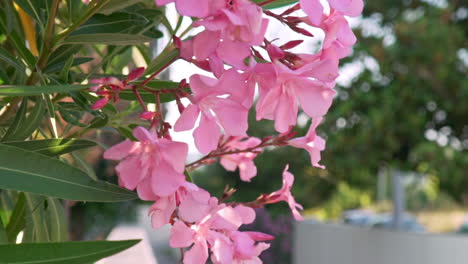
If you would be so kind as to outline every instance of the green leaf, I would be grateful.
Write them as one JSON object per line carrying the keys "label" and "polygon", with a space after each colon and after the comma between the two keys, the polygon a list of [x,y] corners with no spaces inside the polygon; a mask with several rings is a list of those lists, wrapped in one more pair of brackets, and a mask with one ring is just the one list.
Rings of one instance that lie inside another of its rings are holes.
{"label": "green leaf", "polygon": [[[296,0],[277,0],[273,2],[264,6],[261,7],[264,9],[273,9],[282,7],[294,4],[300,1]],[[265,0],[253,0],[253,2],[257,3],[261,3],[267,1]]]}
{"label": "green leaf", "polygon": [[[44,73],[50,73],[60,71],[65,67],[67,62],[65,61],[61,62],[59,62],[55,64],[50,64],[44,69]],[[73,59],[71,65],[67,68],[69,68],[83,64],[91,61],[95,59],[91,57],[78,57]]]}
{"label": "green leaf", "polygon": [[146,70],[145,75],[151,74],[158,71],[172,61],[176,60],[179,55],[179,50],[174,48],[167,50],[164,51],[149,64],[147,69]]}
{"label": "green leaf", "polygon": [[98,180],[98,178],[95,172],[91,166],[78,154],[76,153],[72,153],[71,155],[82,169],[90,178],[94,180]]}
{"label": "green leaf", "polygon": [[3,244],[7,244],[8,242],[8,240],[5,228],[4,227],[2,219],[0,217],[0,245]]}
{"label": "green leaf", "polygon": [[16,141],[2,142],[2,144],[8,145],[35,152],[48,156],[57,156],[78,150],[86,148],[93,147],[97,145],[95,142],[88,140],[73,138],[61,138],[57,139],[45,139],[41,140],[21,141]]}
{"label": "green leaf", "polygon": [[39,86],[23,85],[0,85],[0,96],[30,96],[39,95],[45,93],[45,94],[56,93],[63,93],[81,90],[89,87],[89,85],[43,85]]}
{"label": "green leaf", "polygon": [[26,198],[27,208],[27,214],[28,218],[27,221],[30,232],[32,232],[31,237],[32,237],[31,241],[36,242],[47,242],[51,241],[50,232],[46,219],[46,208],[45,197],[38,195],[31,194],[27,193],[29,194],[25,194]]}
{"label": "green leaf", "polygon": [[24,193],[20,193],[18,196],[15,207],[10,218],[7,227],[6,225],[6,230],[8,238],[9,243],[15,243],[18,233],[25,228],[26,222],[25,218],[26,214],[26,201]]}
{"label": "green leaf", "polygon": [[138,243],[141,240],[126,240],[122,241],[97,241],[75,242],[47,243],[28,243],[13,245],[0,245],[0,263],[17,264],[80,264],[94,262],[98,260],[112,255],[129,248]]}
{"label": "green leaf", "polygon": [[[23,140],[27,138],[39,127],[44,116],[45,110],[44,104],[40,98],[38,98],[33,108],[29,111],[29,115],[25,116],[19,116],[20,120],[17,122],[18,119],[15,118],[14,123],[9,129],[2,139],[1,141],[6,141]],[[24,99],[22,106],[27,105],[27,101]],[[20,109],[20,112],[25,111]]]}
{"label": "green leaf", "polygon": [[[98,34],[109,33],[116,33],[136,35],[144,35],[148,37],[157,38],[162,37],[162,33],[156,29],[154,23],[145,17],[137,13],[117,12],[110,15],[96,14],[69,36]],[[162,15],[160,11],[157,14]]]}
{"label": "green leaf", "polygon": [[117,11],[122,10],[125,8],[135,4],[144,1],[142,0],[114,0],[109,2],[102,7],[99,12],[100,13],[107,15],[111,14]]}
{"label": "green leaf", "polygon": [[57,199],[52,198],[48,197],[46,201],[47,201],[47,209],[46,218],[50,232],[49,231],[51,241],[68,241],[68,232],[67,221],[64,208],[61,202]]}
{"label": "green leaf", "polygon": [[[53,158],[11,146],[0,144],[0,176],[0,188],[35,193],[63,199],[73,200],[88,201],[114,202],[135,199],[136,195],[132,192],[106,182],[92,180],[82,171],[70,165]],[[24,165],[27,160],[27,166]]]}
{"label": "green leaf", "polygon": [[13,121],[10,125],[7,131],[4,135],[1,141],[7,141],[9,137],[14,137],[15,133],[19,132],[21,125],[25,122],[27,111],[28,98],[24,98],[23,99],[14,120]]}
{"label": "green leaf", "polygon": [[114,45],[135,45],[152,41],[153,39],[145,36],[139,35],[128,34],[118,33],[100,33],[96,34],[86,34],[71,36],[64,40],[64,44],[93,44]]}

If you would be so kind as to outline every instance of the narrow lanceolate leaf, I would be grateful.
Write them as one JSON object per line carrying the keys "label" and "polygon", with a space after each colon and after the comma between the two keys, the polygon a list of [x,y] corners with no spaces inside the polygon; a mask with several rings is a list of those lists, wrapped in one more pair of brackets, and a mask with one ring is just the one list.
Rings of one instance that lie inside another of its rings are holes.
{"label": "narrow lanceolate leaf", "polygon": [[174,47],[171,47],[173,48],[167,50],[162,53],[151,62],[148,66],[146,70],[145,75],[151,74],[160,70],[165,67],[170,63],[178,58],[179,54],[179,50]]}
{"label": "narrow lanceolate leaf", "polygon": [[[26,116],[20,116],[21,120],[17,124],[17,119],[14,120],[14,126],[10,127],[6,134],[4,136],[1,141],[23,140],[27,138],[39,127],[44,116],[45,110],[46,110],[41,98],[37,98],[34,106],[28,112],[30,113]],[[27,104],[26,100],[24,100],[22,106]]]}
{"label": "narrow lanceolate leaf", "polygon": [[47,200],[48,207],[47,208],[47,218],[50,231],[50,237],[51,241],[68,241],[68,230],[66,217],[64,207],[60,200],[48,197]]}
{"label": "narrow lanceolate leaf", "polygon": [[0,245],[5,244],[9,243],[8,242],[7,233],[6,233],[2,219],[0,217]]}
{"label": "narrow lanceolate leaf", "polygon": [[63,44],[92,44],[115,45],[137,45],[143,43],[149,42],[153,40],[152,38],[141,35],[128,34],[120,33],[97,33],[95,34],[85,34],[70,36],[64,40]]}
{"label": "narrow lanceolate leaf", "polygon": [[122,241],[97,241],[75,242],[47,243],[28,243],[12,245],[0,245],[0,263],[19,264],[73,264],[92,263],[98,260],[112,255],[129,248],[138,243],[141,240],[126,240]]}
{"label": "narrow lanceolate leaf", "polygon": [[[300,1],[298,0],[277,0],[273,2],[262,6],[265,9],[273,9],[282,7],[294,4]],[[258,4],[264,2],[268,1],[266,0],[254,0],[252,1]]]}
{"label": "narrow lanceolate leaf", "polygon": [[7,226],[6,227],[7,236],[10,243],[14,243],[19,232],[24,229],[26,223],[25,219],[26,213],[26,202],[24,193],[20,193],[18,196],[15,207],[9,221]]}
{"label": "narrow lanceolate leaf", "polygon": [[13,146],[24,149],[30,151],[36,152],[48,156],[56,156],[82,149],[96,146],[97,144],[95,142],[88,140],[72,138],[60,138],[58,139],[47,139],[41,140],[21,141],[17,141],[3,142],[3,144]]}
{"label": "narrow lanceolate leaf", "polygon": [[27,212],[27,223],[32,233],[32,238],[31,242],[51,242],[50,236],[50,232],[49,228],[47,224],[46,216],[45,197],[38,195],[28,193],[26,194]]}
{"label": "narrow lanceolate leaf", "polygon": [[69,200],[112,202],[135,199],[136,195],[132,192],[106,182],[92,180],[82,171],[70,165],[53,158],[48,157],[37,153],[24,150],[16,147],[0,144],[0,189],[8,189],[44,195]]}
{"label": "narrow lanceolate leaf", "polygon": [[44,85],[40,86],[20,85],[0,85],[0,96],[31,96],[44,94],[59,93],[63,93],[81,90],[90,87],[87,85]]}

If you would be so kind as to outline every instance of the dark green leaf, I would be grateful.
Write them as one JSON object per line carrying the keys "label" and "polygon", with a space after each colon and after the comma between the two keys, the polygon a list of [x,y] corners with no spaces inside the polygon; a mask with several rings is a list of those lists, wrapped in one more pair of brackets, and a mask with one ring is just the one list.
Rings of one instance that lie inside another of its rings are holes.
{"label": "dark green leaf", "polygon": [[76,91],[84,89],[90,87],[87,85],[44,85],[40,86],[22,85],[0,85],[0,96],[28,96],[39,95],[45,93],[45,94],[56,93],[62,93]]}
{"label": "dark green leaf", "polygon": [[75,242],[47,243],[28,243],[13,245],[0,245],[0,263],[19,264],[33,263],[36,264],[80,264],[94,262],[105,257],[107,257],[131,247],[139,242],[141,240],[127,240],[123,241],[97,241]]}
{"label": "dark green leaf", "polygon": [[145,36],[139,35],[128,34],[116,33],[99,33],[97,34],[86,34],[71,36],[64,40],[64,44],[92,44],[115,45],[135,45],[143,43],[152,41],[153,39]]}
{"label": "dark green leaf", "polygon": [[68,240],[68,231],[67,222],[63,205],[58,199],[48,197],[47,200],[46,218],[48,225],[50,237],[50,241],[55,241],[59,242]]}
{"label": "dark green leaf", "polygon": [[[0,175],[2,175],[0,182],[0,188],[35,193],[63,199],[87,201],[107,201],[112,202],[128,200],[136,198],[134,193],[111,184],[99,181],[94,181],[88,177],[85,173],[78,169],[56,159],[45,156],[37,153],[6,145],[0,143]],[[27,166],[24,165],[27,160]]]}
{"label": "dark green leaf", "polygon": [[7,34],[7,38],[15,48],[15,49],[18,53],[18,55],[22,57],[26,62],[31,69],[33,69],[36,63],[36,59],[32,54],[28,48],[26,46],[23,38],[15,31],[9,31],[7,28],[7,24],[6,26],[0,18],[0,31],[6,32],[10,32]]}
{"label": "dark green leaf", "polygon": [[72,138],[65,138],[61,139],[46,139],[40,140],[22,141],[4,142],[1,144],[9,145],[24,149],[30,151],[36,152],[48,156],[56,156],[82,149],[96,146],[97,144],[95,142],[88,140]]}
{"label": "dark green leaf", "polygon": [[51,241],[50,232],[46,218],[46,207],[47,203],[45,202],[46,198],[44,196],[32,194],[28,193],[29,194],[25,194],[26,198],[27,210],[27,224],[29,228],[32,233],[32,237],[31,242],[47,242]]}
{"label": "dark green leaf", "polygon": [[3,137],[1,141],[7,141],[9,137],[13,137],[17,131],[19,134],[21,125],[25,122],[26,118],[27,111],[28,99],[24,98],[22,101],[14,120],[13,121],[10,125],[7,131]]}
{"label": "dark green leaf", "polygon": [[0,217],[0,245],[3,244],[7,244],[8,242],[7,233],[6,235],[5,227],[4,227],[2,219]]}
{"label": "dark green leaf", "polygon": [[62,118],[67,122],[75,126],[82,127],[86,127],[87,125],[81,122],[82,119],[85,112],[78,106],[75,103],[71,102],[59,102],[58,105],[58,110]]}
{"label": "dark green leaf", "polygon": [[100,9],[99,13],[101,13],[107,15],[114,13],[114,12],[122,10],[127,7],[143,1],[144,0],[114,0],[109,2]]}
{"label": "dark green leaf", "polygon": [[[27,138],[39,127],[44,116],[45,110],[44,104],[40,98],[37,98],[34,106],[29,112],[28,116],[20,116],[20,120],[16,123],[17,119],[15,119],[13,124],[4,136],[1,141],[10,141],[23,140]],[[23,101],[22,107],[27,104],[27,101]]]}
{"label": "dark green leaf", "polygon": [[[149,37],[156,38],[162,37],[162,33],[155,29],[154,23],[146,18],[146,17],[136,13],[117,12],[110,15],[96,14],[83,25],[70,35],[72,36],[81,35],[104,34],[116,33],[136,35],[145,35]],[[158,15],[162,15],[160,11]]]}
{"label": "dark green leaf", "polygon": [[[50,73],[60,71],[65,67],[67,62],[65,61],[63,62],[59,62],[55,64],[49,64],[49,66],[45,69],[44,70],[45,73]],[[72,67],[80,65],[91,61],[95,59],[91,57],[78,57],[73,59],[71,65],[70,65],[67,67],[68,69]]]}
{"label": "dark green leaf", "polygon": [[6,225],[6,230],[8,238],[9,243],[15,243],[16,239],[17,236],[20,231],[23,230],[26,224],[25,215],[26,217],[26,202],[24,193],[20,193],[18,196],[15,207],[10,218],[7,227]]}

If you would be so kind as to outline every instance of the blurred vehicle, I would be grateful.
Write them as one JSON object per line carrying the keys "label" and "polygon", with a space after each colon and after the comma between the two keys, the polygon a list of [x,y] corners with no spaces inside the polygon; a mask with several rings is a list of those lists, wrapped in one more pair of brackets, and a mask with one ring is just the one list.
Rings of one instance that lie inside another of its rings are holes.
{"label": "blurred vehicle", "polygon": [[[385,229],[394,229],[393,220],[393,215],[389,213],[375,213],[371,211],[367,210],[362,210],[350,210],[343,213],[343,222],[347,224],[364,227],[380,228]],[[416,218],[409,214],[404,214],[402,224],[399,230],[409,232],[426,232],[425,227],[418,222]],[[468,221],[467,223],[466,229],[468,233]]]}

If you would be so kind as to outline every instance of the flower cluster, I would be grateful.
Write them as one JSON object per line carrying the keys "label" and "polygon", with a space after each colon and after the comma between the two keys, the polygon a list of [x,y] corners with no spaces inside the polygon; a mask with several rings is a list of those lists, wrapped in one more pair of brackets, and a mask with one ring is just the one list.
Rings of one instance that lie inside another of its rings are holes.
{"label": "flower cluster", "polygon": [[[198,34],[186,39],[174,36],[174,44],[179,49],[181,58],[211,73],[213,77],[196,74],[181,82],[179,89],[168,90],[176,99],[181,115],[174,125],[165,122],[161,113],[159,95],[166,90],[153,91],[144,85],[161,71],[155,73],[140,83],[128,84],[143,76],[144,69],[136,69],[123,81],[111,77],[94,81],[91,90],[101,97],[92,108],[98,109],[110,101],[118,99],[118,94],[124,89],[131,89],[139,100],[143,110],[141,117],[150,122],[149,130],[141,126],[134,129],[133,136],[137,141],[126,140],[108,149],[104,154],[104,158],[121,161],[116,168],[120,185],[131,190],[136,190],[142,200],[155,201],[150,210],[153,227],[158,228],[167,224],[172,225],[170,243],[171,247],[183,249],[183,263],[204,263],[210,258],[213,263],[262,263],[258,256],[270,246],[265,242],[274,238],[270,235],[257,232],[238,231],[241,226],[252,223],[255,218],[254,208],[283,201],[288,204],[296,220],[303,220],[300,211],[303,207],[296,202],[291,192],[295,176],[288,171],[288,164],[283,172],[283,187],[268,194],[262,194],[254,201],[244,203],[224,202],[235,191],[227,188],[222,197],[214,197],[191,181],[189,172],[199,166],[219,161],[226,170],[232,171],[239,170],[240,178],[248,183],[258,173],[253,159],[267,146],[291,146],[308,150],[313,167],[325,168],[320,163],[321,153],[325,148],[325,140],[316,134],[316,130],[333,102],[335,81],[338,75],[339,60],[349,55],[356,39],[344,16],[359,16],[363,7],[363,0],[328,0],[330,12],[325,13],[321,0],[302,0],[280,14],[261,8],[275,0],[267,0],[259,4],[246,0],[156,0],[156,5],[163,5],[173,2],[181,15],[195,17],[191,27],[204,28]],[[280,46],[265,38],[270,19],[277,19],[290,29],[306,36],[313,36],[303,27],[306,25],[322,29],[325,34],[322,49],[314,54],[296,54],[290,50],[301,44],[302,40],[291,40]],[[273,120],[277,134],[261,139],[248,136],[248,113],[254,106],[255,99],[256,120],[266,119]],[[196,147],[204,156],[191,164],[185,164],[188,148],[186,143],[173,141],[169,132],[172,127],[176,132],[194,129],[193,134]],[[299,105],[304,113],[312,119],[308,132],[305,136],[296,138],[292,128],[296,125]],[[138,89],[145,89],[155,95],[157,108],[155,112],[148,112],[138,93]],[[182,96],[189,100],[189,104],[184,106],[181,101]],[[302,9],[304,16],[293,15]],[[189,86],[191,93],[185,92]]]}

